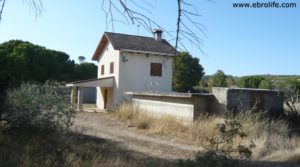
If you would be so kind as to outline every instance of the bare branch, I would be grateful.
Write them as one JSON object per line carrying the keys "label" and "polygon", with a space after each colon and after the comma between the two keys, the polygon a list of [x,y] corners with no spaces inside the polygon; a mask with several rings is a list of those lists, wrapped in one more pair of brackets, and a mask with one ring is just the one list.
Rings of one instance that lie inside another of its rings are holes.
{"label": "bare branch", "polygon": [[0,10],[0,22],[2,18],[2,15],[6,1],[7,0],[1,0],[0,3],[2,2]]}
{"label": "bare branch", "polygon": [[176,34],[175,49],[175,55],[177,54],[177,50],[179,38],[179,32],[181,31],[180,29],[181,17],[182,9],[181,11],[181,6],[182,0],[177,0],[178,9],[177,24]]}
{"label": "bare branch", "polygon": [[43,5],[42,0],[23,0],[23,4],[24,2],[30,9],[30,10],[34,12],[35,16],[36,17],[40,16],[44,9]]}
{"label": "bare branch", "polygon": [[[138,1],[132,0],[102,0],[101,5],[101,10],[105,13],[106,21],[106,28],[107,30],[110,26],[113,32],[116,24],[114,23],[130,24],[137,25],[142,27],[149,32],[152,33],[153,27],[158,28],[164,31],[168,35],[171,40],[168,41],[174,41],[174,45],[177,53],[177,49],[186,49],[184,40],[188,41],[195,46],[203,53],[202,46],[203,41],[201,37],[206,37],[205,31],[207,30],[203,25],[197,22],[197,18],[201,16],[198,11],[197,7],[189,0],[177,0],[177,14],[176,21],[175,30],[171,31],[166,30],[164,27],[150,17],[152,13],[150,9],[154,7],[153,2],[151,3],[147,0],[142,0]],[[42,0],[21,0],[34,12],[36,17],[42,13],[43,9],[43,5]],[[6,1],[7,0],[0,0],[0,21]],[[211,0],[206,0],[210,2],[214,2]]]}

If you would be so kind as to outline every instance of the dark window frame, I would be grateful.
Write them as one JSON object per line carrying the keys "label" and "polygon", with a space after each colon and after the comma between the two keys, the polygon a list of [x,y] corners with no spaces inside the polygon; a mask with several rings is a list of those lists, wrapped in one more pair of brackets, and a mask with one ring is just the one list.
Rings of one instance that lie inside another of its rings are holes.
{"label": "dark window frame", "polygon": [[104,75],[105,70],[105,66],[103,65],[101,65],[101,75]]}
{"label": "dark window frame", "polygon": [[114,62],[111,62],[110,65],[110,74],[113,74],[114,72]]}
{"label": "dark window frame", "polygon": [[162,63],[150,63],[150,76],[156,76],[161,77],[162,75]]}

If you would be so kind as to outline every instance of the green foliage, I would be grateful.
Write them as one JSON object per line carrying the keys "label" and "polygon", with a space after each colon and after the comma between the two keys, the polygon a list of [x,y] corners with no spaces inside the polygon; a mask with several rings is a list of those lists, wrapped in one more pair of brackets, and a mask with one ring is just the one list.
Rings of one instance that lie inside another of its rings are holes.
{"label": "green foliage", "polygon": [[286,85],[286,88],[292,91],[292,93],[296,94],[298,93],[299,95],[300,91],[300,81],[296,79],[288,79],[286,82],[285,87]]}
{"label": "green foliage", "polygon": [[259,88],[264,89],[272,89],[272,84],[270,80],[266,79],[265,79],[261,81],[259,85]]}
{"label": "green foliage", "polygon": [[201,79],[204,74],[204,69],[199,63],[199,59],[191,56],[190,54],[186,52],[182,52],[182,53],[175,57],[174,61],[173,62],[173,90],[180,92],[184,92],[193,91],[193,87],[197,85]]}
{"label": "green foliage", "polygon": [[208,93],[209,92],[208,88],[208,84],[207,79],[202,78],[197,86],[194,87],[194,91],[198,93]]}
{"label": "green foliage", "polygon": [[93,63],[83,62],[85,63],[78,64],[78,65],[76,64],[73,78],[76,80],[92,79],[97,77],[97,66]]}
{"label": "green foliage", "polygon": [[[0,44],[0,71],[2,79],[6,81],[9,85],[14,86],[18,85],[24,81],[32,81],[43,82],[50,79],[53,79],[61,81],[68,81],[72,79],[72,71],[74,71],[75,64],[73,60],[69,60],[69,56],[65,53],[57,51],[47,49],[44,47],[32,44],[32,43],[19,40],[12,40],[7,42]],[[4,75],[9,77],[3,79]]]}
{"label": "green foliage", "polygon": [[23,81],[29,81],[44,82],[47,80],[67,81],[72,81],[80,79],[89,79],[97,77],[97,66],[91,63],[83,63],[77,66],[74,61],[69,59],[69,55],[63,52],[48,49],[44,47],[27,42],[19,40],[11,40],[0,44],[0,84],[5,84],[11,87],[19,86]]}
{"label": "green foliage", "polygon": [[227,84],[228,87],[233,86],[237,85],[236,84],[236,78],[235,78],[232,76],[226,76],[226,80]]}
{"label": "green foliage", "polygon": [[238,80],[237,85],[238,87],[243,88],[259,88],[259,86],[262,80],[263,81],[265,78],[258,76],[245,76],[247,77],[242,77]]}
{"label": "green foliage", "polygon": [[222,70],[219,70],[209,78],[209,89],[211,90],[212,87],[227,87],[227,83],[226,78],[227,78],[225,74]]}
{"label": "green foliage", "polygon": [[60,85],[56,82],[47,82],[43,85],[33,84],[22,84],[19,88],[8,91],[6,100],[4,104],[4,109],[1,114],[1,118],[2,122],[5,122],[6,127],[15,128],[28,128],[37,127],[43,129],[63,129],[68,127],[71,125],[74,114],[73,108],[70,108],[69,99],[69,93],[66,88]]}

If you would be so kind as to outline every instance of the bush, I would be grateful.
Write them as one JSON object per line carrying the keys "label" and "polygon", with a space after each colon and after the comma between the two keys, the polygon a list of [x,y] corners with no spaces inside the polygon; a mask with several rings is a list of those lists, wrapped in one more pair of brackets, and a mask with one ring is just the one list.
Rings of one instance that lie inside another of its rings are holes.
{"label": "bush", "polygon": [[209,78],[209,82],[208,85],[210,92],[212,88],[213,87],[227,87],[227,83],[226,78],[227,78],[225,74],[222,70],[219,70]]}
{"label": "bush", "polygon": [[265,78],[257,76],[245,76],[247,77],[242,77],[238,80],[237,85],[238,87],[243,88],[259,88],[259,86],[262,80],[263,81]]}
{"label": "bush", "polygon": [[265,79],[261,81],[259,85],[259,88],[264,89],[272,89],[272,83],[269,79]]}
{"label": "bush", "polygon": [[56,82],[47,82],[43,85],[26,83],[21,85],[19,88],[7,91],[7,97],[4,103],[4,109],[1,116],[1,121],[6,127],[15,128],[33,128],[31,127],[46,129],[56,129],[65,128],[70,126],[72,122],[72,118],[74,117],[74,109],[70,107],[69,96],[67,89],[61,86]]}

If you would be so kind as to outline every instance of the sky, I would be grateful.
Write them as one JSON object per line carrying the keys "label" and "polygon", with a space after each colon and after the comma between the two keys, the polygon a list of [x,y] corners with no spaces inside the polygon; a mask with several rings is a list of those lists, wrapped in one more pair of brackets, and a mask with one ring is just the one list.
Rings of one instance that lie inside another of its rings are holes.
{"label": "sky", "polygon": [[[263,74],[286,75],[300,75],[300,2],[297,0],[274,0],[270,2],[296,2],[297,8],[255,8],[233,8],[233,3],[240,2],[269,2],[266,0],[215,0],[211,2],[203,0],[189,0],[197,9],[201,16],[193,19],[206,27],[205,35],[200,35],[202,40],[201,51],[184,39],[183,42],[191,55],[200,59],[200,63],[204,68],[206,74],[210,75],[214,73],[219,69],[230,75],[237,76]],[[36,17],[33,10],[26,5],[23,0],[7,0],[0,24],[0,43],[13,39],[19,39],[43,46],[52,49],[62,51],[70,55],[71,59],[75,60],[81,55],[86,57],[87,61],[91,61],[91,58],[104,32],[108,31],[135,35],[152,36],[151,33],[136,25],[129,25],[118,22],[114,24],[114,30],[110,26],[106,24],[105,14],[101,9],[102,0],[77,1],[71,0],[58,0],[42,1],[44,9],[40,16]],[[146,12],[149,16],[155,20],[167,30],[172,31],[176,30],[177,5],[175,0],[146,0],[153,5],[149,6],[144,4],[151,12]],[[117,13],[114,18],[121,19]],[[164,38],[169,38],[165,34]]]}

